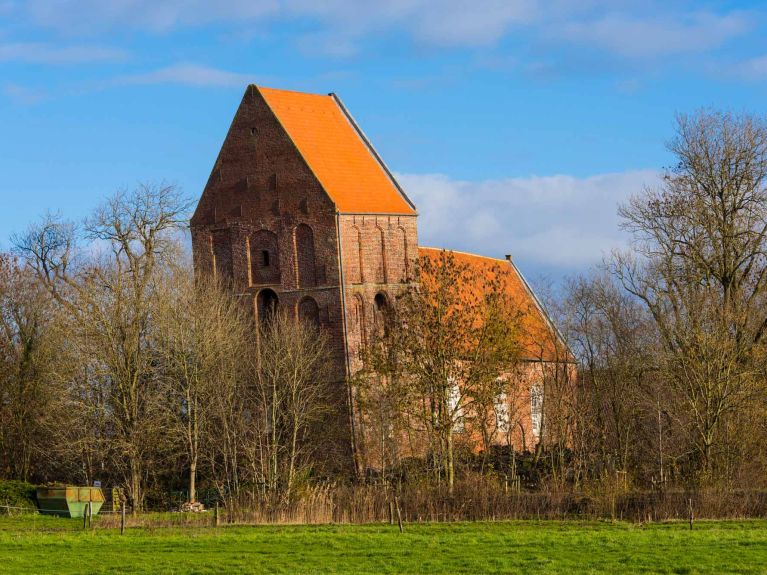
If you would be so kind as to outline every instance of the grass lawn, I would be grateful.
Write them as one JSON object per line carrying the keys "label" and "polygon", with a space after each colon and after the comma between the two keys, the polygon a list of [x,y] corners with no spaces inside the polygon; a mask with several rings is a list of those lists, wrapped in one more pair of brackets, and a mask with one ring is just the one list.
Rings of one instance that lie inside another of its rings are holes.
{"label": "grass lawn", "polygon": [[131,529],[123,536],[111,529],[80,530],[81,520],[35,517],[18,518],[0,517],[0,573],[449,573],[622,573],[767,573],[767,521],[699,522],[691,533],[684,522],[640,526],[624,523],[577,522],[573,521],[424,524],[406,524],[404,535],[390,525],[338,526],[262,526],[250,527]]}

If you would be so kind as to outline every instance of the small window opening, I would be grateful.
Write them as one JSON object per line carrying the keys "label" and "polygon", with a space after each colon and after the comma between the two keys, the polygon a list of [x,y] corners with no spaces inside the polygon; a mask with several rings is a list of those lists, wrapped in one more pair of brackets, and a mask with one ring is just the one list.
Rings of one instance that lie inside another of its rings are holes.
{"label": "small window opening", "polygon": [[262,263],[263,267],[269,267],[270,265],[270,252],[267,250],[262,250],[261,254],[262,256]]}

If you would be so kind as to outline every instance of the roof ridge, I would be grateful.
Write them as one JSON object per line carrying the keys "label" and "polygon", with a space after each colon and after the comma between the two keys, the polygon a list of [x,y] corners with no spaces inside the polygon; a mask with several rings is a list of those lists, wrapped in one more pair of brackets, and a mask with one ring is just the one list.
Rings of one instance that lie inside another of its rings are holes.
{"label": "roof ridge", "polygon": [[418,248],[421,249],[433,250],[444,251],[448,251],[454,253],[480,258],[486,259],[503,263],[507,263],[511,260],[504,258],[494,258],[496,257],[482,255],[449,248],[429,246],[420,246],[419,244]]}
{"label": "roof ridge", "polygon": [[327,98],[332,98],[331,94],[328,94],[312,92],[280,88],[276,88],[254,84],[249,84],[259,90],[265,89],[273,91],[290,93],[297,94],[320,97]]}

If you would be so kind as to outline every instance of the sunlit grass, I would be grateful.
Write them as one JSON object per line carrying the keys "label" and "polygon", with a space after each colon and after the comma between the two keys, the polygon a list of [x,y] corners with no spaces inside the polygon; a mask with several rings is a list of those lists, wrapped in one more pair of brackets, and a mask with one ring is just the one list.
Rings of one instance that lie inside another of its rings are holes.
{"label": "sunlit grass", "polygon": [[685,523],[638,525],[625,523],[575,522],[524,522],[408,524],[401,535],[395,526],[383,525],[274,526],[130,529],[122,538],[116,530],[97,529],[82,532],[80,519],[28,518],[0,518],[0,573],[357,573],[476,573],[496,572],[519,573],[767,573],[767,521],[721,522],[698,522],[692,532]]}

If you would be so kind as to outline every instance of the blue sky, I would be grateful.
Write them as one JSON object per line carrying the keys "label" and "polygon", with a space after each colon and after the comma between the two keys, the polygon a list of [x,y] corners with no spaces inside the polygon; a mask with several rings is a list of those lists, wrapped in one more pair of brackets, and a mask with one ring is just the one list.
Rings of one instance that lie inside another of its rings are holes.
{"label": "blue sky", "polygon": [[627,241],[617,229],[616,204],[656,180],[658,170],[672,162],[663,145],[672,134],[674,114],[708,106],[764,114],[767,106],[767,7],[760,2],[505,0],[323,0],[191,0],[0,0],[0,248],[9,248],[8,236],[49,209],[78,220],[112,191],[146,180],[175,182],[192,198],[200,193],[246,84],[339,94],[419,207],[421,243],[500,256],[511,252],[528,276],[558,278],[587,268]]}

